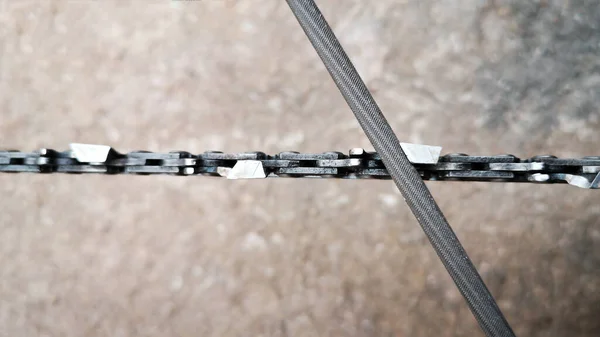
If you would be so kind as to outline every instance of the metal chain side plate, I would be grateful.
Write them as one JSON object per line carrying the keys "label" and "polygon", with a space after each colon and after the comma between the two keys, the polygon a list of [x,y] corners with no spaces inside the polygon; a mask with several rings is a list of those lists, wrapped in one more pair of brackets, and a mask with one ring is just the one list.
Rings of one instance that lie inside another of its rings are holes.
{"label": "metal chain side plate", "polygon": [[[226,177],[232,179],[281,177],[310,178],[373,179],[391,179],[377,153],[356,149],[350,150],[348,155],[338,152],[326,152],[318,154],[291,152],[284,152],[274,155],[268,155],[262,152],[226,153],[212,151],[196,154],[181,151],[165,153],[138,151],[122,154],[107,146],[78,144],[67,151],[61,152],[49,149],[43,149],[34,152],[0,151],[0,172],[63,173],[137,174],[142,175],[164,174],[188,176],[198,175]],[[425,164],[413,163],[423,179],[437,181],[474,181],[552,183],[566,183],[582,188],[595,189],[600,187],[600,157],[586,157],[578,159],[563,159],[552,156],[538,156],[527,159],[520,159],[512,155],[484,156],[473,156],[462,154],[448,154],[443,156],[434,164]]]}

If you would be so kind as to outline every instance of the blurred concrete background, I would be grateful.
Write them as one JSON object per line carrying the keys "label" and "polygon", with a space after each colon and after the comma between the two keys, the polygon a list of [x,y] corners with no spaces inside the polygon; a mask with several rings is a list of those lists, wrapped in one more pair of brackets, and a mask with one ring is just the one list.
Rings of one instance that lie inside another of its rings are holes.
{"label": "blurred concrete background", "polygon": [[[391,181],[288,180],[242,181],[175,177],[39,176],[0,175],[0,336],[481,336],[474,319]],[[284,1],[194,1],[54,1],[0,0],[0,147],[30,150],[45,147],[64,149],[72,142],[111,144],[119,150],[262,151],[275,153],[287,150],[315,152],[370,146]],[[441,145],[449,153],[581,156],[599,154],[600,54],[600,6],[596,0],[446,0],[318,1],[325,14],[402,141]],[[519,336],[600,336],[600,194],[567,186],[431,182],[432,191]]]}

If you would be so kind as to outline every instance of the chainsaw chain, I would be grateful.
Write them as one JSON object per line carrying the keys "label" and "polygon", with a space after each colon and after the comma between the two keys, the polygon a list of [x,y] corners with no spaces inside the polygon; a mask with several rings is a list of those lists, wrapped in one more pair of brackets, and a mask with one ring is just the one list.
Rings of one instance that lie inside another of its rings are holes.
{"label": "chainsaw chain", "polygon": [[[222,176],[223,168],[233,168],[238,161],[257,161],[261,163],[266,177],[329,178],[356,179],[360,178],[383,179],[391,179],[379,155],[359,149],[352,149],[348,155],[338,152],[328,152],[317,154],[312,154],[293,152],[284,152],[274,155],[268,155],[262,152],[226,153],[211,151],[196,155],[186,152],[157,153],[144,151],[138,151],[122,154],[111,149],[106,159],[102,162],[79,162],[70,150],[61,152],[49,149],[43,149],[36,152],[0,151],[0,172],[63,173],[137,174],[142,175],[164,174],[188,176],[193,175]],[[585,188],[597,188],[600,183],[600,157],[586,157],[579,159],[562,159],[552,156],[537,156],[527,159],[520,159],[512,155],[484,156],[474,156],[463,154],[448,154],[440,157],[436,164],[413,164],[423,179],[427,180],[484,181],[545,183],[567,183]]]}

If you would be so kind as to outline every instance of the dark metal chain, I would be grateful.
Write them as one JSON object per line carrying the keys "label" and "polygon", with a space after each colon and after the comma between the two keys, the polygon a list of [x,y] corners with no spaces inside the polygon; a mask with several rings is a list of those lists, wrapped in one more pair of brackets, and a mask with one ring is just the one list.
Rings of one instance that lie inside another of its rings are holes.
{"label": "dark metal chain", "polygon": [[[158,153],[139,151],[122,154],[110,149],[102,161],[83,161],[70,150],[60,152],[48,149],[33,152],[0,151],[0,172],[61,173],[138,174],[144,175],[161,174],[182,175],[186,176],[199,175],[232,177],[228,174],[238,164],[254,164],[260,172],[237,176],[237,178],[273,177],[328,178],[357,179],[361,178],[382,179],[391,179],[378,153],[353,148],[348,155],[338,152],[328,152],[317,154],[290,152],[284,152],[274,155],[268,155],[262,152],[226,153],[212,151],[196,155],[186,152]],[[483,181],[545,183],[567,183],[584,188],[600,188],[600,157],[586,157],[578,159],[563,159],[552,156],[538,156],[527,159],[520,159],[511,155],[487,156],[473,156],[462,154],[448,154],[440,157],[436,164],[413,164],[424,180]]]}

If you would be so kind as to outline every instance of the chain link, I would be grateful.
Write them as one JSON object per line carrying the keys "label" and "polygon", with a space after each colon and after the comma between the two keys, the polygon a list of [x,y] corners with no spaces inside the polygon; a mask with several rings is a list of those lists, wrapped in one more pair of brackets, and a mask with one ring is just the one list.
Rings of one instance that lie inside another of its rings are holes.
{"label": "chain link", "polygon": [[[109,151],[98,161],[85,161],[71,150],[61,152],[49,149],[44,149],[34,152],[0,151],[0,172],[61,173],[139,174],[143,175],[164,174],[189,176],[198,175],[231,177],[230,173],[237,165],[251,163],[262,172],[260,176],[241,176],[241,178],[266,177],[327,178],[358,179],[391,179],[378,154],[360,149],[351,149],[348,155],[338,152],[328,152],[317,154],[290,152],[284,152],[274,155],[268,155],[262,152],[226,153],[211,151],[196,155],[186,152],[157,153],[144,151],[139,151],[122,154],[106,146]],[[423,179],[441,181],[486,181],[509,182],[550,183],[566,183],[583,188],[600,188],[600,157],[586,157],[578,159],[563,159],[552,156],[538,156],[526,159],[520,159],[511,155],[485,156],[473,156],[462,154],[448,154],[440,157],[436,164],[414,164]]]}

